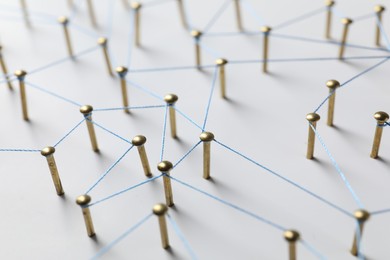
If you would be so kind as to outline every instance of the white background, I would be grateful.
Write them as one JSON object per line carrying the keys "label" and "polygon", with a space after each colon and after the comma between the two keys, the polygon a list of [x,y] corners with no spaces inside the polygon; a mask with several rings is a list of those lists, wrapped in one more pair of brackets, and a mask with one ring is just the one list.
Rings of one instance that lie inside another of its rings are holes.
{"label": "white background", "polygon": [[[45,158],[38,153],[26,152],[0,152],[0,159],[0,243],[0,259],[88,259],[150,213],[153,204],[165,201],[161,178],[92,207],[91,212],[97,234],[96,240],[87,237],[80,208],[73,201],[84,192],[129,148],[129,144],[96,127],[101,154],[92,152],[84,123],[57,147],[55,157],[66,195],[61,197],[56,196]],[[263,165],[351,213],[359,208],[321,144],[316,139],[315,160],[305,159],[308,126],[305,116],[316,108],[328,95],[326,80],[336,79],[343,83],[382,60],[367,59],[270,62],[267,76],[261,72],[261,63],[227,64],[227,100],[220,99],[218,79],[212,98],[206,129],[214,133],[217,140],[237,150]],[[355,228],[354,220],[297,188],[217,144],[212,142],[212,181],[202,179],[202,146],[198,147],[171,172],[172,176],[284,227],[298,230],[304,240],[329,259],[355,259],[349,252]],[[372,115],[379,110],[390,112],[388,97],[390,93],[388,73],[390,66],[388,62],[337,90],[334,128],[326,125],[326,103],[318,112],[322,117],[318,124],[318,132],[366,209],[372,211],[390,208],[389,189],[390,144],[388,129],[384,129],[379,160],[370,159],[369,155],[376,123]],[[96,46],[97,37],[112,33],[109,43],[113,66],[127,65],[130,50],[130,70],[194,66],[194,42],[187,31],[181,26],[176,1],[146,1],[142,10],[142,48],[134,48],[130,35],[132,23],[130,13],[119,0],[95,0],[95,7],[99,28],[91,28],[85,2],[80,1],[69,27],[75,54]],[[169,211],[198,259],[287,259],[287,246],[281,231],[176,182],[172,182],[175,207]],[[4,58],[10,71],[23,68],[28,72],[67,57],[62,28],[56,22],[56,16],[71,14],[66,1],[27,0],[31,16],[31,28],[26,27],[20,13],[18,0],[2,0],[0,7],[0,34]],[[10,91],[3,82],[0,89],[0,148],[39,149],[54,144],[83,119],[76,106],[27,85],[27,95],[31,122],[22,121],[18,84],[14,82],[14,91]],[[101,50],[97,49],[72,61],[68,60],[27,76],[26,81],[81,104],[90,104],[97,108],[122,107],[119,80],[108,76]],[[202,126],[210,94],[214,70],[212,66],[200,71],[193,69],[129,73],[126,77],[162,97],[168,93],[175,93],[180,97],[176,107]],[[337,58],[338,45],[324,42],[325,16],[323,12],[307,19],[273,31],[270,40],[270,59]],[[121,111],[95,112],[92,119],[129,141],[138,133],[147,136],[146,148],[154,176],[159,175],[156,166],[160,159],[165,108],[134,110],[130,116]],[[231,3],[203,39],[202,61],[204,65],[213,65],[216,58],[223,57],[230,61],[260,60],[262,52],[262,35],[211,36],[212,33],[237,32],[233,7]],[[168,221],[168,229],[172,248],[169,252],[161,248],[157,219],[153,217],[103,255],[107,259],[191,259],[190,255]],[[246,0],[242,7],[245,29],[254,33],[264,24],[275,26],[325,6],[323,2],[310,0],[288,1]],[[94,202],[145,180],[135,147],[124,158],[90,194]],[[367,259],[389,259],[389,226],[388,214],[372,216],[365,226],[362,249]],[[177,113],[178,140],[171,139],[167,128],[164,159],[177,163],[199,140],[200,130]],[[347,47],[345,57],[389,56],[388,52],[374,49],[375,17],[352,23],[348,43],[371,47],[367,49]],[[361,0],[347,1],[337,1],[332,30],[333,40],[340,41],[342,27],[340,20],[343,16],[354,18],[371,13],[377,1]],[[225,1],[219,0],[186,0],[187,12],[194,27],[202,31]],[[165,105],[162,101],[129,84],[130,106]],[[317,259],[302,244],[298,244],[298,259]],[[319,43],[276,37],[277,34],[317,39]],[[390,26],[387,11],[383,23],[388,36]]]}

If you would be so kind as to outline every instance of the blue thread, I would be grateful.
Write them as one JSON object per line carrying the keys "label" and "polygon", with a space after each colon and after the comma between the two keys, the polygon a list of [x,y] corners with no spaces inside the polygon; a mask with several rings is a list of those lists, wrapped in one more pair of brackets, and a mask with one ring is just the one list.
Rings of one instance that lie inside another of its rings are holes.
{"label": "blue thread", "polygon": [[143,2],[143,7],[147,8],[157,6],[163,4],[165,4],[172,1],[173,0],[151,0],[153,1]]}
{"label": "blue thread", "polygon": [[135,82],[130,80],[126,80],[126,82],[137,88],[146,93],[160,100],[160,101],[164,101],[164,98],[160,96],[154,92],[153,92],[147,88],[144,87]]}
{"label": "blue thread", "polygon": [[385,209],[374,211],[371,212],[371,215],[377,215],[386,213],[390,213],[390,208],[386,209]]}
{"label": "blue thread", "polygon": [[166,105],[165,108],[164,120],[163,127],[162,141],[160,157],[160,161],[163,161],[163,157],[165,148],[166,130],[167,126],[167,118],[168,110],[170,106],[168,105]]}
{"label": "blue thread", "polygon": [[307,13],[300,16],[286,21],[278,25],[272,27],[273,30],[277,30],[288,26],[304,20],[321,13],[325,12],[327,9],[326,7],[322,7],[320,8],[315,10]]}
{"label": "blue thread", "polygon": [[118,138],[130,144],[132,144],[132,142],[126,139],[111,131],[99,124],[94,121],[87,118],[86,119],[86,120],[92,123],[98,127],[109,133]]}
{"label": "blue thread", "polygon": [[258,220],[271,226],[282,231],[284,231],[286,228],[283,227],[266,219],[240,207],[236,205],[222,199],[204,191],[197,188],[193,186],[175,178],[171,176],[167,176],[171,179],[189,188],[205,195],[221,203],[239,211]]}
{"label": "blue thread", "polygon": [[107,10],[110,10],[108,11],[107,25],[107,31],[106,35],[108,39],[110,39],[112,35],[113,28],[114,14],[114,6],[116,2],[117,1],[107,0],[108,6]]}
{"label": "blue thread", "polygon": [[36,69],[29,71],[29,75],[33,74],[52,67],[56,65],[58,65],[64,62],[75,59],[76,58],[84,55],[96,50],[99,46],[97,45],[93,47],[85,50],[73,56],[73,59],[72,57],[68,57],[58,60]]}
{"label": "blue thread", "polygon": [[93,31],[92,31],[81,26],[74,24],[76,23],[69,22],[69,26],[74,29],[84,34],[85,35],[90,37],[94,39],[98,39],[99,35]]}
{"label": "blue thread", "polygon": [[140,221],[130,228],[120,236],[110,243],[104,247],[93,257],[90,259],[97,259],[99,258],[112,248],[114,246],[126,237],[131,233],[133,232],[143,224],[149,220],[153,214],[151,213],[150,213]]}
{"label": "blue thread", "polygon": [[185,114],[175,106],[174,109],[181,115],[191,123],[195,126],[201,130],[202,130],[202,127],[193,121],[190,117]]}
{"label": "blue thread", "polygon": [[132,51],[134,43],[133,44],[134,37],[135,19],[135,10],[130,10],[129,15],[130,15],[129,20],[130,18],[128,37],[128,41],[127,45],[128,49],[128,53],[127,58],[126,65],[128,69],[130,68],[132,53]]}
{"label": "blue thread", "polygon": [[283,176],[260,164],[252,159],[237,151],[220,142],[216,140],[214,140],[215,142],[229,150],[234,153],[240,156],[254,164],[258,166],[272,174],[278,177],[292,185],[298,188],[321,201],[325,203],[343,213],[348,216],[353,218],[354,217],[352,214],[338,206],[330,202],[316,194],[310,191],[302,186]]}
{"label": "blue thread", "polygon": [[322,139],[318,132],[310,122],[309,124],[326,152],[336,170],[339,174],[348,189],[356,202],[360,208],[364,208],[364,207],[359,198],[355,192],[344,174],[341,170],[337,163],[331,154],[329,150]]}
{"label": "blue thread", "polygon": [[261,26],[265,24],[265,22],[263,18],[257,14],[254,8],[250,3],[245,0],[244,0],[239,1],[243,4],[244,10],[248,12],[258,23]]}
{"label": "blue thread", "polygon": [[82,105],[78,103],[69,99],[54,93],[41,87],[36,85],[29,82],[25,82],[25,84],[31,87],[36,89],[53,96],[58,98],[64,101],[79,107]]}
{"label": "blue thread", "polygon": [[387,47],[386,47],[390,52],[390,41],[384,29],[382,24],[377,15],[375,16],[377,25],[379,27],[381,34],[382,38],[386,41]]}
{"label": "blue thread", "polygon": [[164,105],[152,105],[148,106],[135,106],[127,107],[113,108],[109,108],[95,109],[92,111],[97,112],[112,111],[128,109],[130,110],[141,109],[157,108],[161,108],[166,106]]}
{"label": "blue thread", "polygon": [[353,18],[352,20],[355,22],[361,21],[369,18],[371,18],[376,14],[371,13],[369,14],[363,15]]}
{"label": "blue thread", "polygon": [[254,36],[260,35],[263,33],[259,31],[241,31],[239,32],[218,32],[208,33],[201,36],[204,37],[225,37],[234,36],[251,35],[256,35]]}
{"label": "blue thread", "polygon": [[221,7],[218,10],[205,27],[202,32],[205,33],[207,33],[212,27],[220,17],[225,11],[226,9],[232,1],[233,0],[225,0],[225,1]]}
{"label": "blue thread", "polygon": [[[381,65],[386,62],[390,59],[390,57],[386,57],[385,59],[379,62],[360,73],[356,75],[350,79],[346,81],[340,85],[340,88],[343,87],[359,77],[367,73]],[[314,111],[315,114],[325,103],[330,97],[333,93],[333,92],[326,97]]]}
{"label": "blue thread", "polygon": [[118,164],[125,156],[134,146],[135,145],[131,145],[131,147],[126,150],[125,153],[122,154],[119,159],[112,164],[99,178],[85,193],[86,194],[87,194],[93,190],[107,175],[108,174],[111,172],[114,167],[118,165]]}
{"label": "blue thread", "polygon": [[315,256],[319,258],[323,260],[328,259],[316,249],[310,244],[304,240],[302,239],[300,239],[299,242],[310,252]]}
{"label": "blue thread", "polygon": [[202,131],[204,131],[206,127],[208,117],[212,99],[216,83],[218,72],[218,66],[215,66],[215,68],[212,81],[208,103],[206,107],[206,109],[203,126],[202,127]]}
{"label": "blue thread", "polygon": [[345,15],[345,14],[340,11],[335,7],[331,8],[333,9],[333,13],[340,18],[348,17]]}
{"label": "blue thread", "polygon": [[372,66],[360,73],[350,79],[342,84],[341,85],[340,87],[343,87],[352,81],[361,76],[367,73],[381,65],[386,62],[390,59],[390,57],[386,57],[385,59],[376,64]]}
{"label": "blue thread", "polygon": [[167,217],[171,224],[178,237],[179,237],[187,251],[191,258],[191,259],[195,260],[198,259],[198,258],[191,247],[188,242],[179,228],[177,224],[170,215],[171,214],[167,214]]}
{"label": "blue thread", "polygon": [[204,43],[203,41],[198,40],[198,44],[201,46],[202,50],[203,50],[215,58],[218,58],[224,56],[222,55],[217,51],[209,47],[205,44]]}
{"label": "blue thread", "polygon": [[88,205],[88,207],[91,207],[98,204],[115,197],[126,192],[134,189],[141,186],[153,181],[159,178],[164,175],[161,174],[159,175],[154,177],[146,180],[142,182],[135,185],[129,187],[125,189],[111,195],[109,195],[109,196],[94,202]]}
{"label": "blue thread", "polygon": [[181,159],[178,159],[180,160],[176,163],[175,163],[172,169],[173,169],[178,165],[192,152],[202,141],[200,141],[194,145]]}
{"label": "blue thread", "polygon": [[[328,41],[323,40],[313,39],[304,37],[287,35],[283,34],[272,33],[270,36],[280,38],[282,38],[294,40],[309,42],[322,44],[326,44],[341,45],[341,43],[339,42],[327,40]],[[345,46],[353,48],[362,49],[364,49],[376,51],[382,51],[389,52],[388,50],[379,48],[370,47],[346,43]]]}
{"label": "blue thread", "polygon": [[0,147],[0,152],[39,152],[42,150],[32,149],[6,149],[8,148],[2,149]]}
{"label": "blue thread", "polygon": [[[339,58],[337,57],[318,57],[313,58],[301,58],[281,59],[268,59],[267,62],[271,62],[275,63],[282,62],[299,62],[304,61],[302,62],[313,61],[328,61],[339,60]],[[390,58],[390,56],[386,56],[380,55],[382,56],[364,56],[346,57],[342,59],[345,60],[356,60],[373,59],[377,59]],[[235,64],[256,63],[263,63],[263,59],[259,59],[257,60],[237,60],[233,61],[229,60],[229,64]]]}
{"label": "blue thread", "polygon": [[85,118],[82,120],[74,127],[64,136],[52,147],[56,147],[63,141],[73,132],[85,121]]}
{"label": "blue thread", "polygon": [[[135,73],[152,72],[159,72],[166,71],[170,72],[178,70],[184,70],[197,69],[198,67],[196,66],[181,66],[179,67],[170,67],[160,68],[142,69],[137,69],[129,70],[129,73]],[[202,68],[202,69],[207,68],[211,68],[215,66],[216,65],[203,65],[199,67]]]}

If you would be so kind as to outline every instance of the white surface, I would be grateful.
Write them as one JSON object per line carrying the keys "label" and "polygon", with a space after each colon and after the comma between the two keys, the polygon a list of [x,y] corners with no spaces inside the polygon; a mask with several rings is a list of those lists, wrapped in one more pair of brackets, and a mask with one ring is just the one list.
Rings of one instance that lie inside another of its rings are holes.
{"label": "white surface", "polygon": [[[92,153],[85,125],[83,124],[58,146],[55,156],[66,195],[62,198],[56,196],[45,159],[38,153],[0,152],[0,201],[2,208],[0,227],[0,259],[88,259],[151,212],[153,204],[164,201],[162,178],[90,208],[98,238],[94,240],[87,237],[80,209],[73,200],[83,193],[128,149],[129,144],[96,127],[101,154]],[[305,159],[308,126],[305,115],[315,109],[327,96],[326,80],[337,79],[342,83],[383,59],[362,59],[341,62],[337,60],[322,61],[275,62],[269,64],[269,75],[261,73],[261,63],[229,64],[226,69],[228,101],[219,98],[219,80],[215,88],[206,129],[214,133],[217,140],[237,150],[351,213],[358,208],[321,144],[316,139],[315,160]],[[212,182],[202,179],[202,146],[198,147],[171,172],[172,176],[284,227],[298,230],[304,239],[329,259],[355,259],[349,252],[355,228],[354,220],[217,144],[212,142]],[[373,160],[369,156],[375,127],[374,112],[381,110],[389,112],[389,61],[337,91],[335,118],[335,128],[326,127],[326,103],[319,112],[318,132],[367,210],[372,211],[389,208],[389,184],[390,147],[388,128],[384,129],[379,160]],[[287,259],[287,246],[281,231],[176,182],[172,182],[175,205],[169,212],[199,259]],[[131,69],[194,66],[193,40],[181,26],[175,1],[167,1],[142,9],[142,48],[136,48],[129,44],[130,16],[120,1],[102,0],[95,1],[99,30],[91,29],[84,2],[74,17],[74,23],[88,32],[84,34],[72,27],[71,35],[75,52],[79,53],[96,45],[96,38],[110,30],[108,21],[112,21],[113,31],[110,46],[114,66],[125,65],[131,49]],[[9,70],[23,69],[31,71],[67,56],[62,30],[55,20],[57,16],[70,13],[65,1],[27,0],[30,10],[50,14],[52,22],[40,22],[42,15],[33,15],[31,30],[26,27],[17,9],[18,1],[2,0],[0,10],[1,41]],[[0,110],[3,124],[0,130],[0,148],[40,149],[54,144],[82,119],[77,107],[28,86],[27,95],[31,122],[22,121],[18,85],[14,82],[15,91],[9,91],[4,83],[0,89]],[[27,76],[26,81],[37,85],[81,104],[90,104],[97,108],[121,107],[119,79],[108,77],[101,50],[97,49],[73,61],[68,61]],[[200,73],[195,69],[131,73],[127,77],[161,96],[171,92],[179,96],[177,107],[199,124],[203,125],[214,69],[209,68]],[[146,148],[154,175],[159,175],[155,165],[160,161],[164,108],[134,110],[131,116],[119,111],[93,113],[94,121],[130,140],[138,133],[148,137]],[[190,259],[188,252],[168,221],[172,251],[161,249],[157,220],[153,217],[106,253],[104,259]],[[136,149],[132,150],[90,194],[95,201],[145,180]],[[261,59],[261,35],[203,37],[203,44],[230,61]],[[337,57],[338,45],[270,37],[270,59]],[[288,1],[248,1],[268,26],[275,25],[322,7],[324,2],[310,0]],[[364,255],[369,259],[388,259],[389,225],[387,214],[372,217],[366,224],[362,243]],[[175,163],[199,140],[200,130],[177,113],[179,141],[171,139],[167,128],[164,158]],[[325,12],[272,33],[323,40]],[[202,30],[225,1],[187,0],[187,10],[195,27]],[[374,17],[351,25],[348,41],[357,45],[374,47]],[[338,12],[352,18],[371,13],[376,1],[356,0],[337,2]],[[130,106],[160,105],[164,102],[129,84]],[[232,3],[211,29],[210,33],[236,31]],[[385,51],[347,48],[345,57],[390,55]],[[249,31],[256,31],[263,24],[243,8],[244,26]],[[298,249],[298,259],[316,259],[300,243]],[[337,41],[341,35],[341,24],[335,15],[332,34]],[[202,49],[203,64],[212,65],[217,57]],[[389,36],[388,12],[384,12],[384,25]],[[110,4],[115,15],[110,16]]]}

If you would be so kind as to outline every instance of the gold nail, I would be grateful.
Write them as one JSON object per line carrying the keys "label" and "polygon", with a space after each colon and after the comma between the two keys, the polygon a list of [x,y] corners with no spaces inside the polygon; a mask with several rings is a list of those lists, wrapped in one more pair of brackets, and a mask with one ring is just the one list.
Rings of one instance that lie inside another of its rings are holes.
{"label": "gold nail", "polygon": [[90,210],[88,206],[91,200],[91,197],[88,195],[81,195],[76,199],[76,203],[81,206],[84,219],[87,231],[88,236],[91,237],[95,236],[96,233],[95,232],[91,216]]}
{"label": "gold nail", "polygon": [[220,76],[221,95],[222,98],[226,98],[226,84],[225,69],[225,65],[229,62],[226,60],[221,58],[216,60],[216,63],[219,68]]}
{"label": "gold nail", "polygon": [[80,108],[80,111],[84,116],[86,120],[86,123],[90,138],[91,143],[92,145],[93,151],[98,152],[99,152],[99,150],[96,137],[94,126],[92,122],[92,115],[93,107],[89,105],[85,105]]}
{"label": "gold nail", "polygon": [[202,37],[202,32],[201,32],[197,30],[192,30],[191,32],[191,36],[194,38],[195,42],[196,65],[198,69],[201,69],[201,64],[200,41],[201,35]]}
{"label": "gold nail", "polygon": [[389,118],[389,115],[385,112],[381,111],[374,113],[374,117],[377,121],[377,125],[376,127],[374,139],[372,149],[370,156],[370,157],[375,159],[378,158],[378,154],[381,140],[383,129],[383,127],[386,122]]}
{"label": "gold nail", "polygon": [[310,113],[308,114],[307,114],[306,118],[309,122],[309,126],[308,143],[307,153],[306,158],[308,159],[312,159],[313,157],[314,151],[315,137],[315,133],[313,129],[311,128],[310,123],[314,128],[315,130],[317,122],[319,119],[320,121],[320,117],[318,114],[314,113]]}
{"label": "gold nail", "polygon": [[240,0],[234,0],[235,5],[236,17],[238,30],[241,31],[243,30],[241,15],[240,4]]}
{"label": "gold nail", "polygon": [[176,139],[177,137],[176,118],[176,112],[174,108],[176,101],[177,103],[178,98],[179,97],[174,94],[169,94],[165,96],[164,99],[169,107],[169,114],[170,120],[171,134],[172,138]]}
{"label": "gold nail", "polygon": [[268,54],[269,44],[269,35],[272,29],[271,28],[267,26],[263,26],[262,28],[261,26],[261,33],[262,31],[264,35],[263,40],[263,72],[266,73],[267,73]]}
{"label": "gold nail", "polygon": [[334,80],[330,80],[326,82],[326,85],[329,89],[329,94],[334,93],[329,97],[328,104],[328,112],[327,125],[329,126],[333,126],[334,112],[335,102],[336,94],[336,90],[339,86],[340,88],[340,83],[338,81]]}
{"label": "gold nail", "polygon": [[168,210],[168,207],[164,204],[161,203],[159,204],[154,205],[153,210],[153,212],[158,218],[159,223],[160,231],[162,246],[164,249],[168,249],[170,247],[169,242],[168,233],[167,229],[166,220],[165,216]]}
{"label": "gold nail", "polygon": [[170,174],[171,169],[172,171],[173,166],[171,162],[167,161],[163,161],[158,164],[158,170],[164,174],[163,177],[164,189],[166,202],[167,206],[171,207],[172,206],[174,205],[173,198],[171,183]]}
{"label": "gold nail", "polygon": [[335,3],[333,0],[326,0],[325,2],[326,8],[327,6],[326,19],[326,24],[325,37],[326,39],[330,39],[331,37],[331,27],[332,13],[332,9]]}
{"label": "gold nail", "polygon": [[137,2],[133,2],[132,4],[131,2],[131,7],[134,11],[135,17],[135,44],[136,46],[140,46],[140,10],[142,6],[141,3]]}
{"label": "gold nail", "polygon": [[211,147],[211,143],[214,139],[214,134],[210,132],[204,132],[200,134],[200,139],[203,143],[203,178],[205,179],[209,179],[210,177],[210,160],[211,156],[210,153]]}
{"label": "gold nail", "polygon": [[378,46],[382,45],[380,44],[381,32],[380,27],[378,23],[382,23],[382,15],[385,10],[385,7],[383,6],[378,5],[374,7],[375,12],[377,16],[376,31],[376,37],[375,44]]}
{"label": "gold nail", "polygon": [[92,0],[87,0],[88,11],[89,13],[91,23],[93,27],[97,27],[96,17],[95,14],[93,6]]}
{"label": "gold nail", "polygon": [[73,8],[74,2],[73,4],[73,0],[69,0],[67,1],[68,3],[69,8]]}
{"label": "gold nail", "polygon": [[19,82],[20,90],[20,95],[22,107],[23,117],[24,120],[27,121],[29,120],[28,113],[27,104],[27,100],[25,88],[25,80],[24,82],[25,77],[27,74],[28,73],[22,70],[18,70],[14,73],[17,78]]}
{"label": "gold nail", "polygon": [[358,256],[359,249],[358,246],[358,240],[362,241],[361,240],[363,233],[364,223],[369,219],[370,215],[370,213],[363,209],[362,209],[355,211],[354,214],[355,219],[358,221],[359,227],[359,235],[357,230],[357,232],[356,232],[353,240],[353,244],[350,252],[351,252],[352,255],[357,256]]}
{"label": "gold nail", "polygon": [[130,6],[127,0],[122,0],[122,2],[125,8],[128,9],[129,9]]}
{"label": "gold nail", "polygon": [[61,182],[56,164],[54,157],[55,149],[54,147],[48,146],[41,150],[41,155],[46,157],[49,168],[52,178],[57,194],[58,195],[60,196],[64,194],[64,191]]}
{"label": "gold nail", "polygon": [[185,13],[183,1],[181,0],[176,0],[178,1],[178,5],[180,16],[181,21],[184,28],[187,29],[188,29],[188,26]]}
{"label": "gold nail", "polygon": [[24,19],[27,27],[31,27],[31,25],[28,11],[26,1],[24,0],[20,0],[20,2],[23,14]]}
{"label": "gold nail", "polygon": [[126,76],[128,72],[128,69],[125,67],[121,66],[116,68],[116,72],[117,72],[120,78],[121,89],[122,93],[122,101],[124,108],[124,112],[129,114],[130,112],[129,107],[128,109],[129,105],[127,90]]}
{"label": "gold nail", "polygon": [[300,238],[300,234],[297,231],[293,230],[288,230],[284,232],[284,237],[287,242],[288,242],[289,250],[289,260],[295,260],[297,259],[296,254],[296,243],[299,239]]}
{"label": "gold nail", "polygon": [[145,148],[144,144],[146,143],[146,137],[141,135],[136,135],[132,140],[132,144],[137,147],[141,161],[145,176],[149,177],[153,176],[152,175],[148,159]]}
{"label": "gold nail", "polygon": [[68,53],[70,57],[73,57],[73,51],[68,28],[69,21],[67,17],[63,16],[62,16],[58,18],[58,22],[63,25],[63,28],[66,42]]}
{"label": "gold nail", "polygon": [[0,65],[3,72],[5,78],[7,82],[8,87],[12,90],[13,88],[11,81],[9,77],[7,67],[6,67],[2,51],[2,47],[0,44]]}
{"label": "gold nail", "polygon": [[348,32],[349,26],[353,21],[351,19],[347,18],[343,18],[342,20],[342,24],[344,25],[343,31],[342,38],[339,51],[339,59],[343,59],[344,52],[345,48],[345,46],[347,39]]}
{"label": "gold nail", "polygon": [[112,76],[114,75],[112,69],[112,68],[108,51],[108,42],[107,38],[102,37],[98,39],[98,44],[103,47],[102,48],[103,52],[107,67],[109,73],[111,77]]}

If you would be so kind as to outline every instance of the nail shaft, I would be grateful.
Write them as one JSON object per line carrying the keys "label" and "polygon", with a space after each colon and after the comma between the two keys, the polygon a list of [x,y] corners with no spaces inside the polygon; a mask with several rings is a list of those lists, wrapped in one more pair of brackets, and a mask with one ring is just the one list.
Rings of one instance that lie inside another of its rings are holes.
{"label": "nail shaft", "polygon": [[20,92],[20,96],[22,108],[23,118],[26,121],[30,120],[29,119],[28,115],[27,100],[25,88],[25,80],[24,82],[25,77],[27,74],[26,72],[22,70],[19,70],[15,72],[15,76],[16,76],[19,82]]}
{"label": "nail shaft", "polygon": [[314,113],[309,113],[306,117],[306,118],[309,122],[309,126],[308,143],[306,159],[312,159],[314,154],[315,135],[315,133],[311,126],[312,125],[315,130],[317,122],[320,118],[320,117],[318,114]]}
{"label": "nail shaft", "polygon": [[243,30],[241,15],[240,0],[234,0],[235,8],[236,17],[237,25],[238,30],[241,31]]}
{"label": "nail shaft", "polygon": [[335,105],[336,91],[337,88],[340,87],[340,83],[338,81],[334,80],[328,80],[326,84],[329,89],[329,94],[330,96],[328,102],[328,110],[327,125],[329,126],[333,126],[334,116]]}
{"label": "nail shaft", "polygon": [[160,230],[160,234],[161,238],[162,246],[164,249],[168,249],[170,247],[169,242],[168,233],[167,229],[166,218],[165,216],[168,209],[166,205],[162,204],[156,204],[153,208],[153,212],[158,218],[159,226]]}
{"label": "nail shaft", "polygon": [[331,37],[331,30],[332,14],[332,10],[335,3],[335,2],[331,0],[327,0],[326,3],[327,10],[326,13],[326,24],[325,37],[326,39],[330,39]]}
{"label": "nail shaft", "polygon": [[383,25],[382,20],[382,15],[385,10],[385,7],[381,6],[377,5],[379,6],[375,6],[375,10],[377,18],[376,23],[376,30],[375,43],[378,47],[379,46],[382,44],[380,43],[381,37],[381,30],[380,25]]}
{"label": "nail shaft", "polygon": [[41,154],[46,157],[49,168],[52,178],[57,194],[58,195],[60,196],[64,194],[64,192],[61,181],[59,175],[56,163],[54,157],[55,148],[53,147],[44,147],[46,148],[42,149]]}
{"label": "nail shaft", "polygon": [[8,72],[4,59],[2,51],[2,46],[0,46],[0,65],[5,78],[7,82],[8,88],[12,90],[13,88],[10,78],[8,74]]}
{"label": "nail shaft", "polygon": [[175,95],[173,94],[169,94],[165,96],[164,99],[167,103],[169,111],[170,125],[171,130],[171,134],[172,138],[177,138],[177,134],[176,119],[176,112],[174,106],[178,99],[179,98]]}
{"label": "nail shaft", "polygon": [[269,40],[269,36],[271,29],[270,27],[266,26],[265,26],[261,28],[261,30],[263,33],[263,72],[266,73],[268,72],[268,58]]}
{"label": "nail shaft", "polygon": [[95,13],[93,5],[92,0],[87,0],[88,11],[89,13],[91,23],[93,27],[97,27],[97,25]]}
{"label": "nail shaft", "polygon": [[210,179],[210,171],[211,151],[211,143],[214,139],[214,134],[210,132],[204,132],[200,134],[200,139],[203,143],[203,178],[206,179]]}
{"label": "nail shaft", "polygon": [[158,164],[158,170],[164,174],[163,176],[163,180],[165,196],[167,206],[171,207],[172,206],[174,205],[173,198],[173,196],[170,176],[170,171],[172,170],[173,166],[171,162],[167,161],[163,161]]}
{"label": "nail shaft", "polygon": [[98,40],[98,44],[102,46],[103,53],[107,68],[108,72],[110,76],[114,76],[113,72],[109,55],[108,50],[108,42],[106,38],[99,38]]}
{"label": "nail shaft", "polygon": [[176,0],[178,1],[178,5],[180,17],[182,24],[185,29],[188,29],[188,26],[186,17],[185,13],[183,0]]}
{"label": "nail shaft", "polygon": [[118,67],[116,70],[120,78],[121,91],[122,95],[122,101],[124,109],[124,112],[128,114],[130,113],[129,106],[129,100],[127,91],[127,87],[126,76],[128,72],[128,70],[126,67],[120,66],[122,67]]}
{"label": "nail shaft", "polygon": [[133,2],[131,5],[131,6],[134,11],[134,16],[135,36],[135,44],[137,47],[140,46],[140,36],[141,38],[140,31],[140,10],[142,6],[141,4],[137,2]]}
{"label": "nail shaft", "polygon": [[28,11],[26,1],[24,0],[20,0],[21,7],[22,9],[23,15],[25,22],[25,23],[27,27],[31,27],[31,24]]}
{"label": "nail shaft", "polygon": [[359,246],[363,233],[364,224],[370,217],[370,213],[365,210],[361,209],[356,211],[355,210],[354,216],[357,222],[358,222],[358,226],[359,230],[356,230],[353,240],[351,251],[350,251],[352,255],[357,256],[359,255]]}
{"label": "nail shaft", "polygon": [[88,195],[82,195],[77,198],[76,203],[81,206],[85,224],[88,236],[91,237],[95,236],[96,234],[94,228],[94,227],[91,216],[90,210],[88,206],[91,200],[91,197]]}
{"label": "nail shaft", "polygon": [[347,18],[343,18],[342,21],[342,22],[344,25],[343,31],[342,38],[339,51],[339,59],[343,59],[345,49],[345,45],[347,40],[347,38],[349,27],[352,22],[352,20]]}
{"label": "nail shaft", "polygon": [[84,116],[86,120],[86,123],[90,139],[93,150],[93,151],[98,152],[99,152],[99,150],[95,132],[94,126],[92,122],[92,115],[93,107],[88,105],[87,105],[80,107],[80,111]]}
{"label": "nail shaft", "polygon": [[373,144],[370,156],[372,158],[378,158],[379,149],[382,135],[384,125],[389,118],[389,115],[386,113],[382,111],[380,111],[374,114],[374,118],[377,120],[377,124],[376,128],[375,133]]}
{"label": "nail shaft", "polygon": [[297,259],[296,248],[296,244],[300,237],[300,235],[297,231],[293,230],[288,230],[284,232],[284,237],[287,242],[288,242],[289,260],[295,260]]}
{"label": "nail shaft", "polygon": [[146,137],[141,135],[138,135],[133,138],[132,143],[133,145],[137,146],[138,151],[141,161],[143,169],[145,176],[149,177],[153,176],[152,175],[146,151],[144,144],[146,143]]}
{"label": "nail shaft", "polygon": [[68,26],[69,20],[65,17],[61,16],[63,17],[59,17],[58,20],[63,26],[63,29],[65,37],[67,48],[68,53],[70,57],[73,57],[73,51],[69,33]]}
{"label": "nail shaft", "polygon": [[217,58],[216,63],[219,68],[219,75],[221,91],[221,96],[222,98],[226,98],[226,82],[225,69],[225,65],[228,63],[227,60],[223,59],[218,59]]}

